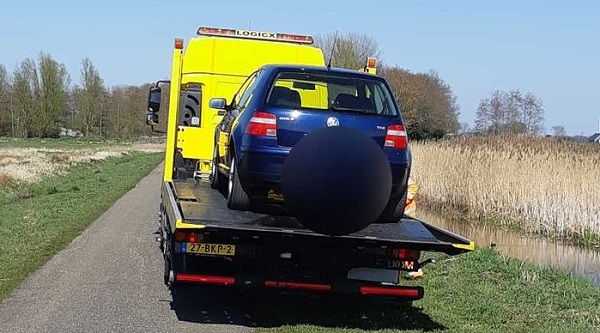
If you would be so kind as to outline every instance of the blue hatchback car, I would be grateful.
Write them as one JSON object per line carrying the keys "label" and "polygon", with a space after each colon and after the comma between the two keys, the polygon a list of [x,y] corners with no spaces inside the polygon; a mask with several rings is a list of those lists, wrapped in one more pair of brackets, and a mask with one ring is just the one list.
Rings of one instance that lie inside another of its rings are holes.
{"label": "blue hatchback car", "polygon": [[400,110],[386,81],[375,75],[349,70],[287,65],[266,65],[249,76],[229,104],[222,98],[211,99],[209,107],[227,110],[216,130],[213,166],[210,186],[226,190],[229,208],[236,210],[249,210],[253,202],[281,202],[281,178],[284,161],[293,146],[308,133],[329,126],[346,126],[359,130],[375,140],[385,153],[391,166],[393,183],[388,204],[378,223],[397,222],[404,212],[407,184],[411,161],[406,132]]}

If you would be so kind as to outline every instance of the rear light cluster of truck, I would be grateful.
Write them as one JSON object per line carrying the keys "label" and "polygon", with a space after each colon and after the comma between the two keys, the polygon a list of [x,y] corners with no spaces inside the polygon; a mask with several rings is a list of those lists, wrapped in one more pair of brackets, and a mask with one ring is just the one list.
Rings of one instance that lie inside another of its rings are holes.
{"label": "rear light cluster of truck", "polygon": [[419,259],[421,255],[421,251],[419,250],[401,249],[389,249],[388,252],[388,257],[395,259],[404,260],[415,261],[419,260]]}
{"label": "rear light cluster of truck", "polygon": [[271,113],[263,112],[254,112],[252,117],[246,129],[246,133],[250,135],[257,136],[277,137],[277,122],[276,115]]}
{"label": "rear light cluster of truck", "polygon": [[404,125],[390,125],[387,129],[384,144],[385,147],[397,149],[406,149],[408,144],[407,133]]}
{"label": "rear light cluster of truck", "polygon": [[176,231],[175,236],[175,240],[178,242],[194,243],[207,241],[206,240],[205,234],[194,232]]}

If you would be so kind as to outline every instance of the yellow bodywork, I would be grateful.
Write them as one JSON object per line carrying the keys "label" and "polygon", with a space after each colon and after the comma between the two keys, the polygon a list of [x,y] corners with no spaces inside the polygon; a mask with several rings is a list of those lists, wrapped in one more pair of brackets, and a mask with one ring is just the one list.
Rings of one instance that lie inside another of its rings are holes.
{"label": "yellow bodywork", "polygon": [[[213,154],[215,128],[222,118],[217,109],[209,108],[210,98],[225,98],[229,104],[245,79],[260,67],[267,64],[283,64],[321,66],[325,65],[322,51],[318,48],[309,45],[286,42],[236,38],[221,36],[199,36],[191,39],[184,50],[174,49],[171,82],[169,112],[164,181],[171,181],[174,168],[173,157],[176,149],[184,158],[198,162],[198,170],[202,175],[210,172]],[[200,126],[178,126],[178,113],[181,89],[185,88],[189,83],[201,87],[200,116]]]}
{"label": "yellow bodywork", "polygon": [[[165,153],[164,171],[163,175],[164,181],[172,181],[172,177],[174,169],[174,158],[176,142],[177,120],[178,112],[169,112],[167,127],[167,139]],[[181,65],[182,51],[179,49],[173,49],[173,57],[169,104],[169,110],[177,110],[179,106],[181,71]]]}

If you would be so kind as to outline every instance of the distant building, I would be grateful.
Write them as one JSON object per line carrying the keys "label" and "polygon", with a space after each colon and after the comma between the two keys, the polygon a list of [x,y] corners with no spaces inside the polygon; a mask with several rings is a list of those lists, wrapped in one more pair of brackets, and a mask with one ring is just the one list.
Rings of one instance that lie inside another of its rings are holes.
{"label": "distant building", "polygon": [[588,142],[593,143],[600,143],[600,133],[596,133],[594,134],[588,138]]}

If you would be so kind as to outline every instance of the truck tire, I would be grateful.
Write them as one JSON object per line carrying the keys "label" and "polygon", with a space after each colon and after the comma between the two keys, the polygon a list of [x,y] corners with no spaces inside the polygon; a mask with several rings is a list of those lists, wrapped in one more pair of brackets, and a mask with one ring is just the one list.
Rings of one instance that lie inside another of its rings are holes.
{"label": "truck tire", "polygon": [[228,209],[244,211],[249,210],[250,206],[250,202],[249,198],[247,194],[243,189],[241,185],[237,168],[235,154],[231,159],[228,181],[228,190],[227,205]]}

